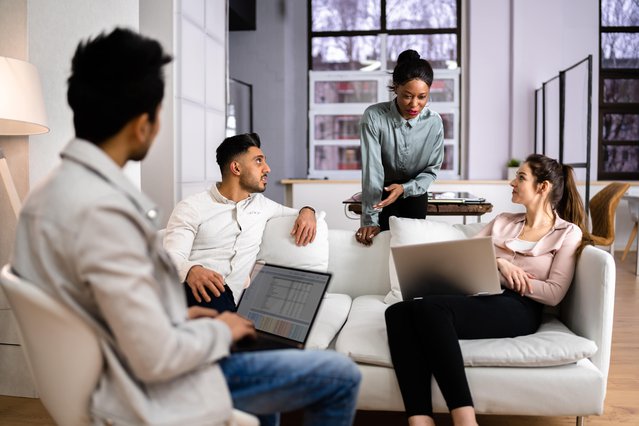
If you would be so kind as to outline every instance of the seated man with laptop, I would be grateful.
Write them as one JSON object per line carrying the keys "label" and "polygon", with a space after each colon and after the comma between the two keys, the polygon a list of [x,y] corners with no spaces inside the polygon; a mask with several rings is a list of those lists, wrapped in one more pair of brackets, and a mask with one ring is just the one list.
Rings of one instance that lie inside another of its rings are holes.
{"label": "seated man with laptop", "polygon": [[571,284],[577,258],[588,239],[585,226],[585,212],[575,185],[572,168],[542,155],[533,154],[528,157],[512,182],[512,202],[524,205],[526,212],[517,214],[502,213],[491,222],[474,239],[392,248],[403,300],[386,309],[387,333],[391,357],[406,410],[409,426],[434,425],[431,398],[431,377],[435,378],[447,404],[455,425],[477,425],[475,413],[458,339],[474,339],[512,337],[534,333],[541,323],[543,306],[559,304]]}
{"label": "seated man with laptop", "polygon": [[[99,338],[104,366],[90,400],[91,424],[143,425],[228,425],[234,407],[258,415],[262,425],[277,425],[280,411],[304,409],[306,425],[352,425],[361,375],[353,361],[333,351],[309,351],[291,350],[230,354],[231,345],[255,333],[250,321],[233,312],[220,313],[197,305],[187,309],[185,297],[175,268],[158,235],[158,207],[135,187],[121,169],[130,161],[143,161],[159,130],[161,103],[165,91],[161,67],[171,61],[159,43],[127,29],[117,29],[79,44],[72,61],[67,94],[77,136],[63,149],[61,165],[28,196],[19,218],[11,264],[14,273],[37,286],[80,316]],[[293,307],[300,297],[294,296],[286,304]],[[321,285],[313,292],[323,292],[324,282],[317,280]]]}
{"label": "seated man with laptop", "polygon": [[267,185],[267,177],[270,171],[257,134],[251,133],[228,137],[217,148],[216,159],[221,171],[222,181],[212,185],[210,190],[187,197],[176,205],[167,224],[164,245],[176,264],[180,279],[184,284],[188,306],[199,305],[215,309],[219,312],[235,310],[241,291],[245,286],[258,253],[267,221],[273,217],[298,215],[291,233],[297,245],[305,245],[313,242],[316,232],[315,210],[307,206],[298,211],[270,200],[263,195]]}

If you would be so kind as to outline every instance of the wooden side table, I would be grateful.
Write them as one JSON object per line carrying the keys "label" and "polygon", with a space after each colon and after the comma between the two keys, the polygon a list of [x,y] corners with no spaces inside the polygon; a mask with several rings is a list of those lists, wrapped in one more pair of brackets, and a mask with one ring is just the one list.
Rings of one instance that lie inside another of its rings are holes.
{"label": "wooden side table", "polygon": [[[492,211],[493,206],[490,202],[474,203],[460,203],[458,202],[446,203],[439,200],[435,203],[428,203],[427,210],[427,216],[463,216],[463,223],[466,224],[468,215],[477,217],[477,223],[481,222],[481,216]],[[348,211],[356,215],[361,215],[361,201],[350,198],[343,201],[348,216]]]}

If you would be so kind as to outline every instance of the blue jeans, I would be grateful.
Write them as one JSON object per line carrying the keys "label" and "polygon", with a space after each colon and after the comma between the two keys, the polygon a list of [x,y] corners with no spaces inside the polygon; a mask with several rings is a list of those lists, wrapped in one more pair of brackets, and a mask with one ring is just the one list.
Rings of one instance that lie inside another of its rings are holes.
{"label": "blue jeans", "polygon": [[306,350],[291,349],[237,353],[221,360],[220,365],[227,381],[235,408],[259,416],[261,426],[274,426],[279,424],[279,412],[304,410],[304,425],[311,426],[343,426],[351,425],[354,418],[361,374],[355,364],[347,357],[334,351]]}

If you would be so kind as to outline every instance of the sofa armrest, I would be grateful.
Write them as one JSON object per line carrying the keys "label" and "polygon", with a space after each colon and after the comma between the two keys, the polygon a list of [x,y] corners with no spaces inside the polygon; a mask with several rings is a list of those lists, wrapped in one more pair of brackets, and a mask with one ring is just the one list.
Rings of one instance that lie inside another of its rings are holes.
{"label": "sofa armrest", "polygon": [[583,251],[577,263],[574,280],[568,293],[561,304],[560,313],[561,320],[575,333],[594,341],[598,345],[598,350],[590,359],[607,380],[610,359],[614,306],[616,273],[614,259],[610,254],[602,250],[588,245]]}

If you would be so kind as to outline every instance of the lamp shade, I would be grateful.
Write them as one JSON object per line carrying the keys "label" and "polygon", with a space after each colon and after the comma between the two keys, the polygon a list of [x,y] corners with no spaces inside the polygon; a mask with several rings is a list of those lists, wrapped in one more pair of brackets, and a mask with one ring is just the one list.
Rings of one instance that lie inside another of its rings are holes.
{"label": "lamp shade", "polygon": [[11,58],[0,56],[0,135],[28,135],[45,133],[49,131],[38,72],[35,66],[27,62]]}

